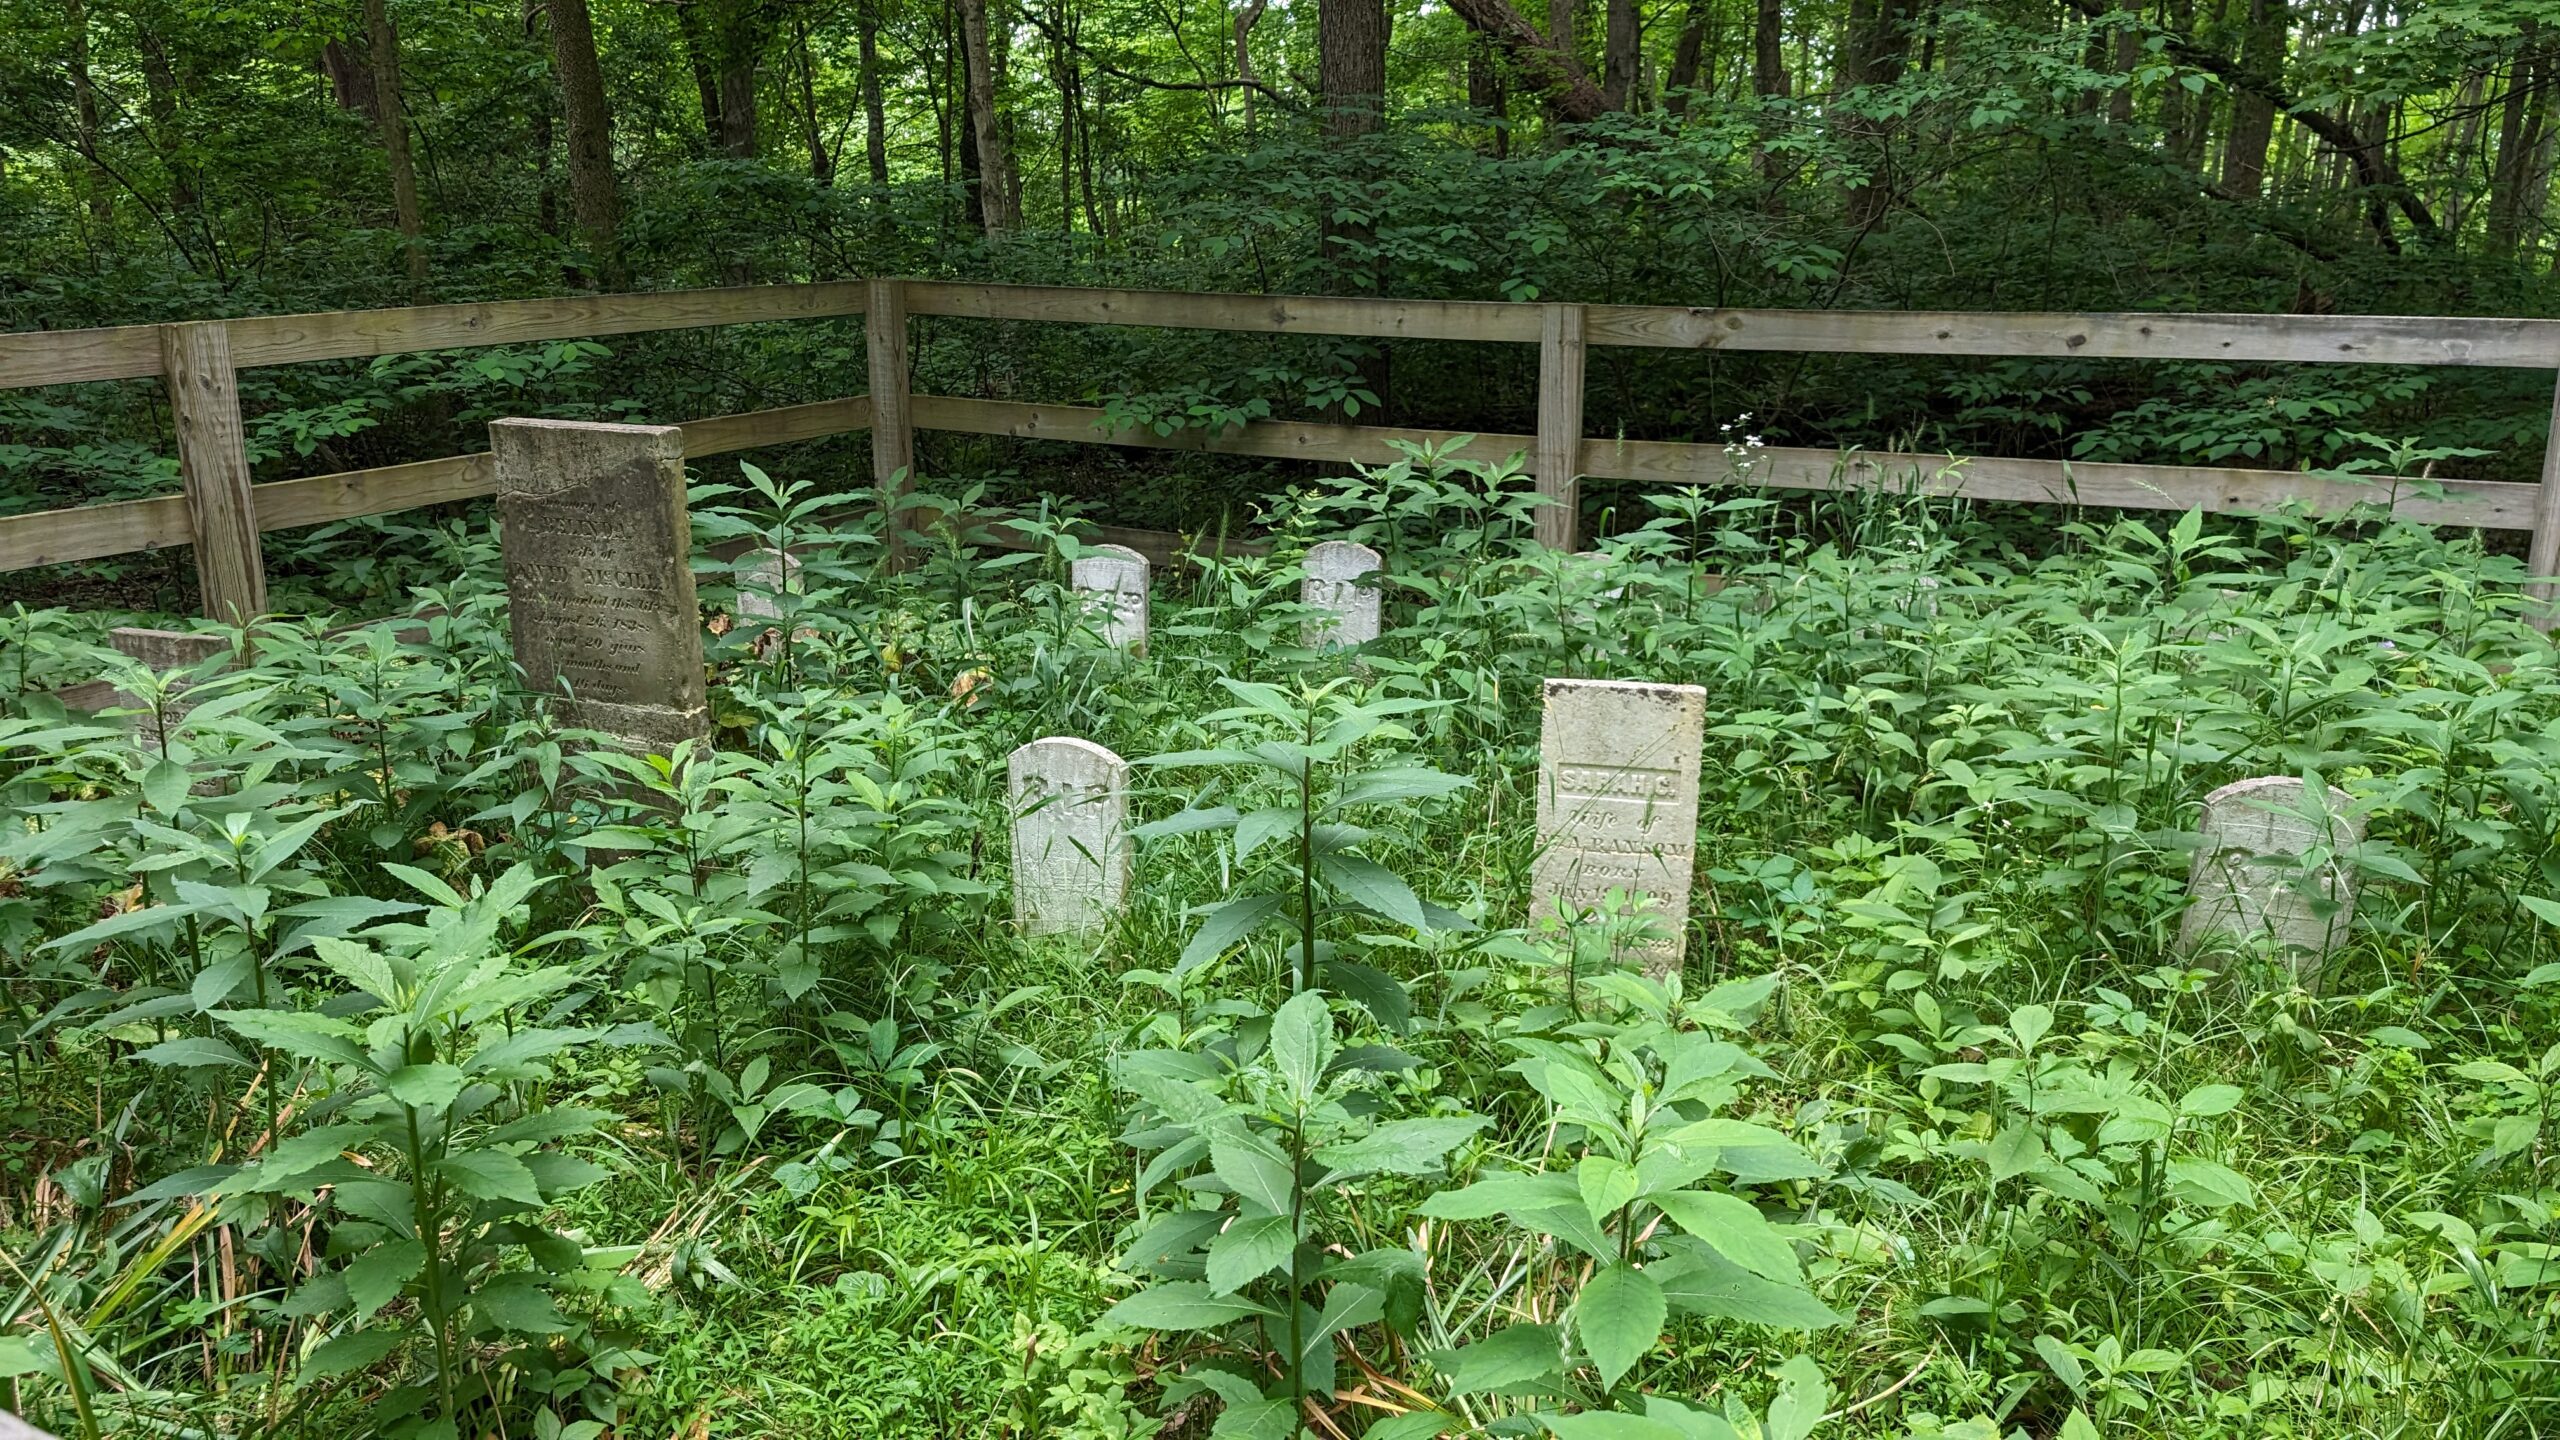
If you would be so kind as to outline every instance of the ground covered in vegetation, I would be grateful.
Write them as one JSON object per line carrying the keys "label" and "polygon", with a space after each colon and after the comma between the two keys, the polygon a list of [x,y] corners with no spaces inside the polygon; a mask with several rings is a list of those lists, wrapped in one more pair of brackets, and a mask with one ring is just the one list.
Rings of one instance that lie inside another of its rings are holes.
{"label": "ground covered in vegetation", "polygon": [[[1656,496],[1593,564],[1536,549],[1517,477],[1421,460],[1303,494],[1277,515],[1275,553],[1161,574],[1144,657],[1100,646],[1064,586],[1071,527],[1024,553],[936,527],[893,574],[871,525],[724,465],[694,497],[715,669],[713,747],[646,761],[573,744],[511,679],[495,538],[470,523],[411,534],[422,622],[264,631],[252,664],[196,677],[184,715],[160,714],[170,677],[123,676],[149,714],[91,721],[41,693],[114,664],[60,611],[0,617],[0,948],[9,957],[5,1372],[25,1413],[63,1434],[1190,1436],[1513,1434],[1584,1438],[2529,1435],[2560,1425],[2551,1355],[2560,1262],[2547,1110],[2560,1083],[2560,664],[2520,616],[2514,563],[2390,520],[2078,518],[2056,530],[1884,494],[1780,505],[1731,491]],[[1696,682],[1712,697],[1688,968],[1657,984],[1611,959],[1649,916],[1525,926],[1540,681],[1558,675]],[[2199,800],[2253,773],[2338,784],[2366,820],[2355,931],[2313,990],[2263,958],[2203,972],[2173,949]],[[1137,762],[1141,849],[1132,909],[1105,935],[1023,941],[1010,927],[1004,755],[1045,734],[1090,738]],[[1387,555],[1389,634],[1356,657],[1302,649],[1294,556],[1338,536]],[[714,545],[749,535],[818,546],[778,625],[739,624]]]}

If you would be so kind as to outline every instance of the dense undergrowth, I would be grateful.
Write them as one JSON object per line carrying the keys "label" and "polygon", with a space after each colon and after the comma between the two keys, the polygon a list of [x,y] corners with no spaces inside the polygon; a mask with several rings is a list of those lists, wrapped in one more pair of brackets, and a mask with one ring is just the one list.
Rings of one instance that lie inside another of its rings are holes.
{"label": "dense undergrowth", "polygon": [[[1422,457],[1293,502],[1272,554],[1162,576],[1146,655],[1101,648],[1063,587],[1070,527],[1026,553],[931,529],[893,575],[874,532],[765,482],[697,491],[702,547],[752,534],[816,547],[775,627],[731,624],[726,567],[705,557],[717,743],[648,761],[576,746],[511,679],[494,540],[464,527],[409,534],[441,576],[410,626],[271,626],[249,664],[197,675],[175,714],[166,677],[122,675],[149,716],[68,716],[42,690],[112,664],[58,611],[5,619],[0,944],[10,958],[4,1371],[26,1413],[64,1433],[1202,1435],[1484,1433],[1581,1437],[2527,1435],[2560,1427],[2550,1350],[2560,1263],[2547,1109],[2560,1082],[2560,665],[2521,619],[2513,562],[2388,519],[2079,520],[2047,547],[1944,503],[1855,494],[1787,510],[1730,490],[1665,495],[1595,563],[1537,550],[1518,478]],[[1657,984],[1610,961],[1641,914],[1524,928],[1540,680],[1559,674],[1702,683],[1712,721],[1687,972]],[[2224,780],[2272,772],[2339,784],[2368,822],[2355,931],[2314,994],[2263,957],[2204,972],[2172,949],[2198,800]],[[1003,756],[1047,734],[1082,735],[1141,763],[1135,903],[1107,936],[1025,943],[1008,926]],[[1357,658],[1301,649],[1294,554],[1341,535],[1387,554],[1389,635]]]}

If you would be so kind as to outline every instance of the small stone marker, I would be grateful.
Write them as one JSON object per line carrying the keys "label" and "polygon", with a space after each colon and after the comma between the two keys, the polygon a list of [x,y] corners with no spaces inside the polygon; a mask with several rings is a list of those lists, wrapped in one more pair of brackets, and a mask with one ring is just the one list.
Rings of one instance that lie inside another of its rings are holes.
{"label": "small stone marker", "polygon": [[691,536],[684,502],[682,432],[677,428],[510,418],[491,425],[514,653],[529,686],[565,696],[558,711],[569,725],[606,732],[636,746],[664,754],[679,741],[708,734],[700,620],[689,559]]}
{"label": "small stone marker", "polygon": [[1545,687],[1537,816],[1539,848],[1532,875],[1533,914],[1578,914],[1596,906],[1613,887],[1653,898],[1652,921],[1664,937],[1630,952],[1656,977],[1677,970],[1685,953],[1685,929],[1693,877],[1706,694],[1702,686],[1549,678]]}
{"label": "small stone marker", "polygon": [[1084,615],[1107,645],[1143,655],[1148,640],[1150,565],[1145,556],[1126,546],[1107,544],[1087,548],[1070,566],[1071,587],[1079,594]]}
{"label": "small stone marker", "polygon": [[749,551],[733,562],[732,571],[737,590],[735,613],[741,620],[779,620],[782,613],[779,596],[797,592],[801,560],[787,552],[767,547]]}
{"label": "small stone marker", "polygon": [[[109,646],[158,674],[187,669],[230,648],[231,641],[222,635],[119,626],[108,633]],[[144,714],[136,717],[139,737],[154,750],[166,743],[160,720],[175,723],[192,707],[184,697],[192,682],[180,682],[169,690],[160,715]],[[148,710],[151,702],[141,695],[117,689],[110,703],[119,708]]]}
{"label": "small stone marker", "polygon": [[1128,765],[1111,750],[1079,738],[1051,737],[1030,742],[1012,752],[1007,763],[1012,814],[1014,908],[1017,924],[1026,935],[1041,935],[1096,929],[1108,923],[1123,908],[1131,874],[1126,833]]}
{"label": "small stone marker", "polygon": [[[2181,922],[2180,948],[2193,954],[2220,938],[2269,941],[2306,986],[2316,987],[2324,957],[2347,939],[2356,897],[2355,878],[2334,855],[2364,839],[2362,820],[2348,813],[2353,797],[2331,786],[2326,797],[2327,834],[2318,820],[2304,814],[2308,791],[2299,778],[2262,776],[2224,786],[2206,796],[2190,881],[2190,904]],[[2312,849],[2326,846],[2333,857],[2306,875],[2303,860]]]}
{"label": "small stone marker", "polygon": [[1303,641],[1312,648],[1352,647],[1375,641],[1381,633],[1382,596],[1378,584],[1384,563],[1376,550],[1357,542],[1325,541],[1310,548],[1302,561],[1301,603],[1325,613],[1310,621]]}

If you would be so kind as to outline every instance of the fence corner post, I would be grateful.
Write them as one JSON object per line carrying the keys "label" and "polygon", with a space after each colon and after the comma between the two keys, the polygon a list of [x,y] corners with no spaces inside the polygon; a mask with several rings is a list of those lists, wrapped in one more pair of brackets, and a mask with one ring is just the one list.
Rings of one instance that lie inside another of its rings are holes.
{"label": "fence corner post", "polygon": [[267,609],[266,587],[237,380],[225,321],[193,321],[158,326],[163,374],[189,513],[203,608],[208,617],[245,627]]}
{"label": "fence corner post", "polygon": [[1572,304],[1542,305],[1536,428],[1535,479],[1539,493],[1555,502],[1541,507],[1536,516],[1536,538],[1549,548],[1571,552],[1578,544],[1579,479],[1586,355],[1583,306]]}
{"label": "fence corner post", "polygon": [[867,280],[865,326],[872,417],[870,429],[874,478],[882,500],[885,535],[893,566],[903,560],[905,547],[898,501],[914,484],[914,441],[911,414],[910,364],[905,281],[894,278]]}
{"label": "fence corner post", "polygon": [[2551,422],[2527,554],[2527,620],[2547,634],[2560,625],[2560,588],[2553,579],[2560,576],[2560,384],[2556,384]]}

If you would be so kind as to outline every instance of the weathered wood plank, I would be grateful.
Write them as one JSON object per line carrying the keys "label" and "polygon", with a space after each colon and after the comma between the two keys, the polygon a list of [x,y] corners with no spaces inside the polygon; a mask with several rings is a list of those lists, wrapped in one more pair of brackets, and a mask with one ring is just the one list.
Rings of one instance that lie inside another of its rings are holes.
{"label": "weathered wood plank", "polygon": [[0,517],[0,572],[99,559],[190,544],[192,537],[186,499],[180,494],[118,502]]}
{"label": "weathered wood plank", "polygon": [[[2293,472],[2211,467],[2184,467],[1983,457],[1954,462],[1950,457],[1772,447],[1756,451],[1748,483],[1776,488],[1827,490],[1868,486],[1920,489],[1933,495],[2176,512],[2200,506],[2210,513],[2258,513],[2300,498],[2325,513],[2388,495],[2389,479],[2368,486]],[[1734,477],[1734,460],[1721,445],[1587,439],[1582,452],[1585,476],[1672,485],[1724,483]],[[2511,482],[2442,481],[2447,499],[2401,498],[2395,513],[2420,523],[2502,529],[2529,529],[2541,487]]]}
{"label": "weathered wood plank", "polygon": [[19,388],[157,376],[162,371],[157,326],[134,326],[0,334],[0,389]]}
{"label": "weathered wood plank", "polygon": [[235,319],[230,321],[236,364],[252,366],[735,324],[838,317],[861,314],[866,300],[864,282],[850,281],[635,294],[583,296]]}
{"label": "weathered wood plank", "polygon": [[266,611],[266,590],[236,373],[224,322],[204,321],[160,326],[163,371],[191,527],[201,598],[207,616],[232,625],[246,625]]}
{"label": "weathered wood plank", "polygon": [[1549,501],[1534,516],[1537,540],[1555,550],[1573,551],[1578,543],[1580,457],[1586,370],[1585,313],[1580,305],[1543,305],[1540,346],[1535,471],[1538,491]]}
{"label": "weathered wood plank", "polygon": [[1165,437],[1143,428],[1105,429],[1106,412],[1098,408],[918,395],[913,398],[914,423],[921,429],[1140,448],[1205,452],[1269,458],[1350,463],[1387,463],[1404,457],[1396,443],[1441,446],[1472,438],[1461,454],[1470,459],[1492,461],[1525,456],[1534,449],[1535,437],[1520,435],[1469,435],[1456,431],[1264,421],[1221,432],[1184,430]]}
{"label": "weathered wood plank", "polygon": [[869,428],[873,409],[869,396],[858,396],[682,422],[686,457],[699,458],[765,446],[826,437]]}
{"label": "weathered wood plank", "polygon": [[1352,335],[1391,338],[1536,342],[1540,324],[1537,307],[1500,302],[1407,300],[1283,295],[1248,295],[908,281],[908,309],[912,314],[1273,333]]}
{"label": "weathered wood plank", "polygon": [[2550,369],[2560,365],[2560,320],[2391,316],[2097,313],[1993,313],[1774,310],[1589,305],[1588,343],[1658,348],[1866,353],[2491,366]]}
{"label": "weathered wood plank", "polygon": [[262,532],[309,526],[486,496],[494,492],[494,474],[486,452],[262,484],[253,488],[259,528]]}

